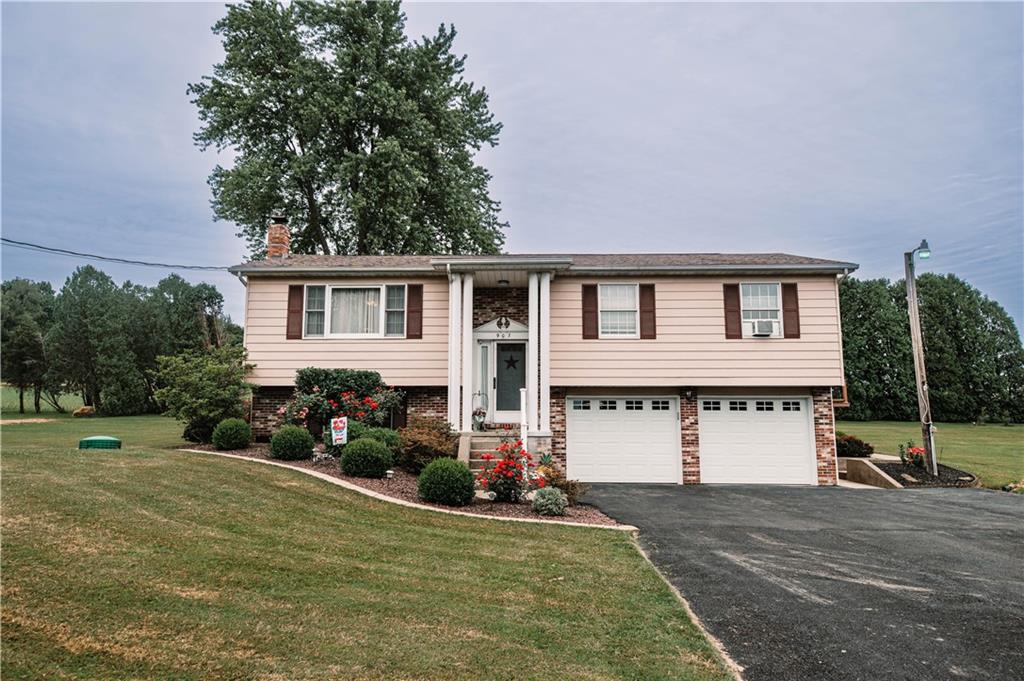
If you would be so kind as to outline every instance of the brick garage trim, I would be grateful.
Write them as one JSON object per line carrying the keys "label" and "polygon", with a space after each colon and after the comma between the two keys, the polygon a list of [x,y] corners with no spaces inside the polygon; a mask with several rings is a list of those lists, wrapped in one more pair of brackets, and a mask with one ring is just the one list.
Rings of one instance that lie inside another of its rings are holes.
{"label": "brick garage trim", "polygon": [[824,486],[832,486],[837,485],[838,471],[835,436],[834,419],[834,412],[831,388],[821,387],[811,389],[813,413],[817,476],[818,484]]}
{"label": "brick garage trim", "polygon": [[681,452],[683,484],[697,484],[701,483],[700,470],[700,458],[698,402],[696,389],[681,389],[679,395]]}
{"label": "brick garage trim", "polygon": [[550,414],[551,436],[551,454],[554,461],[561,467],[563,471],[567,471],[566,452],[566,400],[567,390],[561,387],[557,388],[552,387],[550,391]]}
{"label": "brick garage trim", "polygon": [[[253,394],[250,417],[254,437],[258,439],[268,439],[276,428],[280,418],[278,412],[294,395],[294,386],[259,386]],[[447,388],[443,386],[421,386],[407,387],[395,386],[405,393],[409,414],[413,414],[447,419]]]}

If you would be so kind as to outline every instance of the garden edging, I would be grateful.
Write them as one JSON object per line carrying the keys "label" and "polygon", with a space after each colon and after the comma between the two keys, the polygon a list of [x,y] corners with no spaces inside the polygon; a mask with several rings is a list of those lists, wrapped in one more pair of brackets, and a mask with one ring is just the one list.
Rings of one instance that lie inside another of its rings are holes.
{"label": "garden edging", "polygon": [[416,509],[478,519],[551,525],[555,525],[634,532],[639,530],[631,525],[601,525],[566,521],[484,515],[462,511],[437,508],[400,499],[367,489],[321,472],[273,461],[215,451],[184,448],[176,451],[191,453],[211,455],[263,464],[300,472],[341,487],[379,500]]}

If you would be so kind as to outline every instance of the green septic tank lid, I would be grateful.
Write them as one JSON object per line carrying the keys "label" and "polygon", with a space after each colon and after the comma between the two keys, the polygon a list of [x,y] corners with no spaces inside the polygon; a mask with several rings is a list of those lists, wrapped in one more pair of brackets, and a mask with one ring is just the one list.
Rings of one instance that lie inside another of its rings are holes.
{"label": "green septic tank lid", "polygon": [[117,438],[109,436],[93,436],[84,438],[79,441],[79,449],[121,449],[121,440]]}

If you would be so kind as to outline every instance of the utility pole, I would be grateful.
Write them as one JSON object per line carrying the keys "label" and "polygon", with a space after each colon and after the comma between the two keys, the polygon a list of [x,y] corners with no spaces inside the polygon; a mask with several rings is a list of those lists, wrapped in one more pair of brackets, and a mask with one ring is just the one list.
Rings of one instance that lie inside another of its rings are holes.
{"label": "utility pole", "polygon": [[913,250],[904,254],[906,290],[914,363],[921,429],[927,470],[933,475],[938,476],[937,461],[934,440],[934,428],[931,414],[924,353],[923,339],[919,313],[914,261],[915,253],[923,260],[930,258],[930,250],[926,240],[922,240],[921,244]]}

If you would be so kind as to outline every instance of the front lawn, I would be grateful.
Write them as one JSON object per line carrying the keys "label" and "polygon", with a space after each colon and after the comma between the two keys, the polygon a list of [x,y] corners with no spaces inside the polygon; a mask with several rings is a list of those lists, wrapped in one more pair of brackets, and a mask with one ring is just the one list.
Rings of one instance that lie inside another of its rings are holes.
{"label": "front lawn", "polygon": [[[157,416],[120,419],[71,420],[5,427],[2,472],[3,673],[5,679],[51,678],[102,679],[144,678],[183,679],[468,678],[729,679],[711,647],[623,532],[475,520],[399,507],[347,491],[297,472],[209,456],[161,450],[179,443],[180,424]],[[72,449],[79,436],[105,433],[123,437],[128,447],[118,451]]]}
{"label": "front lawn", "polygon": [[[936,424],[935,438],[939,462],[979,475],[982,485],[997,489],[1012,482],[1018,482],[1024,479],[1024,425],[1005,426],[993,425],[952,424]],[[915,422],[863,422],[841,421],[836,424],[837,430],[856,436],[871,443],[879,453],[898,454],[898,445],[911,440],[921,444],[920,426]]]}

